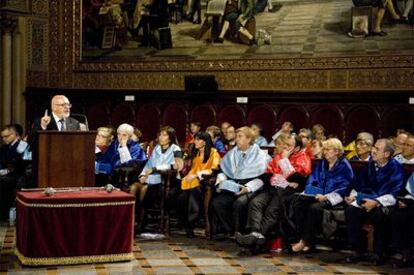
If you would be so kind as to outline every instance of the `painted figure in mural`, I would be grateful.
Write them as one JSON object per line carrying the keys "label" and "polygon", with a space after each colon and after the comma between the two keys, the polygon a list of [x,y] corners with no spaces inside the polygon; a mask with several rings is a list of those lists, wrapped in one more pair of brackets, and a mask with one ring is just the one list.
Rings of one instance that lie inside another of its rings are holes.
{"label": "painted figure in mural", "polygon": [[240,0],[239,4],[237,0],[227,0],[224,16],[224,22],[219,37],[213,42],[218,43],[223,43],[225,36],[230,28],[234,29],[240,34],[245,36],[248,40],[250,45],[257,44],[254,38],[254,34],[250,33],[246,25],[254,20],[255,10],[255,2],[252,0]]}

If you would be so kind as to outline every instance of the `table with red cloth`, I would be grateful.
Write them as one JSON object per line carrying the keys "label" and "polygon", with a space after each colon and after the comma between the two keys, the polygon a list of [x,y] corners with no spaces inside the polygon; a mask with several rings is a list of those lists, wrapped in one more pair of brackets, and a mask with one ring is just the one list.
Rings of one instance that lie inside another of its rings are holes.
{"label": "table with red cloth", "polygon": [[21,262],[25,265],[52,265],[90,263],[124,261],[133,259],[134,225],[134,217],[135,197],[130,194],[121,191],[115,190],[110,193],[104,190],[78,190],[74,191],[58,192],[49,196],[40,191],[22,192],[17,192],[16,254]]}

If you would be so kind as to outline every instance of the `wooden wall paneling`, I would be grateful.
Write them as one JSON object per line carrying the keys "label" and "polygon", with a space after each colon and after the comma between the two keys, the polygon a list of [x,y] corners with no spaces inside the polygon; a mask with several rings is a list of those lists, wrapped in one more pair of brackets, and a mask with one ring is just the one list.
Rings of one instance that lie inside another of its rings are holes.
{"label": "wooden wall paneling", "polygon": [[414,112],[408,108],[393,108],[386,111],[383,116],[382,120],[382,124],[383,134],[382,136],[386,138],[395,135],[397,129],[403,129],[412,133],[414,133]]}
{"label": "wooden wall paneling", "polygon": [[293,123],[294,127],[294,131],[297,132],[302,128],[310,128],[311,126],[309,122],[309,112],[302,106],[297,105],[295,104],[296,105],[291,105],[281,106],[280,111],[279,110],[277,119],[278,123],[278,129],[280,129],[283,123],[287,121],[289,121]]}
{"label": "wooden wall paneling", "polygon": [[259,123],[263,128],[263,136],[268,140],[270,139],[274,132],[276,128],[277,119],[276,118],[276,113],[272,108],[272,107],[266,104],[258,104],[251,108],[249,111],[247,119],[247,124],[250,125],[254,123]]}
{"label": "wooden wall paneling", "polygon": [[233,125],[236,129],[238,128],[246,125],[246,116],[245,112],[239,105],[233,104],[228,104],[230,105],[225,105],[220,111],[218,117],[218,125],[222,124],[221,123],[226,121]]}
{"label": "wooden wall paneling", "polygon": [[163,116],[163,120],[162,125],[164,126],[168,125],[172,127],[176,130],[178,141],[181,143],[185,141],[186,134],[186,130],[188,125],[188,113],[186,109],[183,105],[174,103],[168,105],[164,110]]}
{"label": "wooden wall paneling", "polygon": [[201,123],[202,127],[202,129],[206,129],[207,127],[212,125],[216,125],[216,112],[212,104],[205,104],[203,105],[199,105],[194,107],[191,113],[191,117],[190,122],[195,121],[197,121]]}
{"label": "wooden wall paneling", "polygon": [[86,114],[88,119],[89,127],[90,130],[95,130],[99,127],[106,126],[110,125],[110,113],[108,104],[105,102],[102,102],[91,105],[87,113]]}
{"label": "wooden wall paneling", "polygon": [[134,126],[135,126],[135,117],[134,110],[133,106],[127,103],[119,103],[119,104],[115,106],[111,113],[111,125],[116,128],[121,124],[126,123],[130,124]]}
{"label": "wooden wall paneling", "polygon": [[156,104],[145,104],[140,106],[136,113],[136,126],[143,132],[142,141],[149,141],[155,139],[157,136],[157,132],[158,132],[161,120],[161,112],[159,108]]}
{"label": "wooden wall paneling", "polygon": [[344,124],[344,115],[342,110],[338,106],[334,105],[323,105],[318,105],[314,107],[311,113],[311,123],[310,127],[315,124],[321,124],[325,127],[326,131],[326,135],[327,137],[331,135],[335,136],[344,142],[345,133]]}
{"label": "wooden wall paneling", "polygon": [[[144,139],[154,139],[160,125],[170,124],[176,128],[180,139],[184,140],[186,126],[191,119],[200,120],[204,124],[219,124],[224,121],[228,121],[238,127],[256,122],[261,122],[265,130],[265,136],[269,137],[284,120],[292,120],[296,131],[302,127],[310,127],[315,123],[320,123],[327,128],[328,134],[333,133],[346,143],[354,139],[357,132],[367,129],[374,132],[378,127],[377,137],[384,137],[394,135],[397,128],[403,128],[414,133],[414,105],[408,104],[408,99],[413,93],[401,91],[397,93],[388,91],[339,93],[331,92],[298,93],[293,91],[288,93],[254,91],[242,94],[249,97],[249,103],[241,105],[235,103],[235,97],[241,94],[237,91],[220,91],[219,97],[197,102],[196,97],[187,95],[179,92],[162,91],[83,90],[35,88],[27,88],[25,93],[26,107],[26,125],[29,129],[34,119],[42,116],[46,108],[50,109],[50,100],[54,94],[64,94],[69,98],[74,107],[72,111],[87,114],[91,130],[109,123],[115,127],[121,123],[126,122],[139,127],[143,131]],[[136,102],[124,102],[124,95],[135,95]],[[271,111],[275,112],[276,122],[273,113],[268,121],[264,119]],[[375,118],[378,123],[370,123]],[[211,113],[215,114],[210,118]]]}
{"label": "wooden wall paneling", "polygon": [[375,140],[381,135],[380,128],[380,115],[378,111],[374,108],[370,106],[366,105],[358,105],[353,108],[346,114],[345,127],[345,140],[349,141],[353,141],[360,132],[368,132],[373,134]]}

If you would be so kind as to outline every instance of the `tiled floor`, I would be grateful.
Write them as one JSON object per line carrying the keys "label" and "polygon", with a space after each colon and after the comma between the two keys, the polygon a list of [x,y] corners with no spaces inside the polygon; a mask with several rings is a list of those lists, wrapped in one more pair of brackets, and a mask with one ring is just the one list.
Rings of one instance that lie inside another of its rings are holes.
{"label": "tiled floor", "polygon": [[15,227],[9,227],[5,224],[0,224],[0,274],[97,274],[101,275],[106,274],[414,274],[414,268],[397,270],[388,265],[380,267],[372,267],[367,264],[355,265],[344,264],[343,259],[347,254],[324,250],[312,256],[296,256],[280,255],[272,256],[265,254],[247,257],[239,256],[239,247],[232,241],[214,242],[203,239],[200,231],[195,239],[191,240],[184,237],[178,232],[173,232],[172,237],[161,241],[135,241],[134,252],[135,259],[129,262],[104,264],[42,267],[31,268],[22,266],[13,254],[15,239]]}
{"label": "tiled floor", "polygon": [[251,47],[225,40],[223,44],[212,44],[194,38],[201,26],[187,21],[176,24],[170,24],[172,34],[173,48],[161,50],[153,48],[138,48],[138,41],[131,41],[120,51],[103,51],[99,49],[88,51],[85,56],[94,57],[100,56],[106,58],[116,56],[120,58],[133,56],[138,59],[155,59],[172,57],[176,59],[223,59],[246,58],[269,58],[269,56],[286,57],[305,57],[335,55],[348,55],[381,54],[393,52],[404,53],[412,53],[414,46],[414,29],[413,25],[394,24],[385,20],[382,28],[389,34],[384,37],[372,36],[365,38],[352,38],[347,35],[351,25],[351,9],[353,5],[351,0],[278,0],[273,2],[283,5],[277,12],[264,12],[256,15],[256,30],[263,29],[272,35],[272,41],[270,45],[262,45],[258,47]]}

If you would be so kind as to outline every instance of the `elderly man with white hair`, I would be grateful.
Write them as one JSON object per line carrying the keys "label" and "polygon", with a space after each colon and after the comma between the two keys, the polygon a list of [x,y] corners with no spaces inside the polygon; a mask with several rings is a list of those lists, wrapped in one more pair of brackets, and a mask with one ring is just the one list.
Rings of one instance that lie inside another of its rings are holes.
{"label": "elderly man with white hair", "polygon": [[134,164],[141,164],[147,160],[145,153],[137,142],[133,141],[131,138],[134,132],[134,128],[130,125],[125,123],[120,125],[117,129],[117,138],[113,144],[116,150],[115,155],[113,160],[113,164],[114,168],[118,168],[122,166],[126,166]]}
{"label": "elderly man with white hair", "polygon": [[106,151],[107,159],[109,158],[109,163],[107,162],[111,167],[106,169],[112,172],[110,182],[115,186],[119,187],[121,180],[122,171],[127,173],[128,183],[136,182],[138,176],[147,160],[146,155],[139,144],[131,138],[134,132],[134,128],[131,125],[124,123],[117,128],[117,137],[110,145]]}

